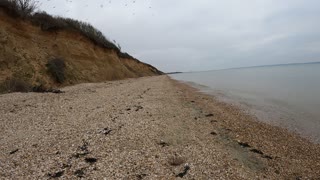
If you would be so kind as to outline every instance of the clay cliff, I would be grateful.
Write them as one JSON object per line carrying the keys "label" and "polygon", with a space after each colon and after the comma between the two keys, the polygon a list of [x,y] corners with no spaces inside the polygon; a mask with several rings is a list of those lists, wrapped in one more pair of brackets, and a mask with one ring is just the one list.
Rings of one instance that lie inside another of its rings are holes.
{"label": "clay cliff", "polygon": [[[163,73],[152,66],[142,62],[130,56],[123,56],[119,55],[119,50],[100,46],[93,42],[89,38],[78,32],[69,30],[63,30],[45,31],[41,28],[28,20],[11,16],[7,12],[0,8],[0,83],[13,79],[20,79],[34,86],[39,85],[43,85],[53,87],[62,86],[87,82],[98,82],[122,79],[158,75]],[[63,59],[65,66],[64,72],[65,80],[59,84],[48,70],[48,62],[53,59]]]}

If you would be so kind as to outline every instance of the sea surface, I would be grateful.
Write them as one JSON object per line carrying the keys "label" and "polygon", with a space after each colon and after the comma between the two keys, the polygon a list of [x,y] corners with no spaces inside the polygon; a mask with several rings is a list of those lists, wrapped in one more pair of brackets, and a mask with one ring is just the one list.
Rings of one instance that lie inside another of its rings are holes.
{"label": "sea surface", "polygon": [[186,73],[169,75],[174,79],[186,82],[206,93],[218,97],[220,100],[237,105],[242,109],[247,111],[253,114],[260,120],[270,124],[282,127],[295,132],[307,138],[316,143],[320,143],[320,63],[311,63],[307,64],[298,64],[280,65],[266,66],[243,68]]}

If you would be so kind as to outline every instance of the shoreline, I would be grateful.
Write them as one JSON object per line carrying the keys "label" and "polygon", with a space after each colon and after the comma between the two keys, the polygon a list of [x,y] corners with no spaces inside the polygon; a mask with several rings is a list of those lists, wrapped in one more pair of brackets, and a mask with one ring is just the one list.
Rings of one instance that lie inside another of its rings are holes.
{"label": "shoreline", "polygon": [[183,81],[177,80],[171,77],[172,80],[177,81],[192,87],[196,89],[196,93],[200,93],[206,95],[211,96],[217,101],[222,102],[228,105],[233,107],[241,112],[250,116],[255,120],[275,127],[278,127],[301,137],[314,144],[320,145],[319,135],[315,134],[315,130],[311,130],[304,127],[299,126],[299,123],[295,122],[290,122],[290,120],[295,119],[303,119],[304,116],[298,116],[296,113],[294,118],[288,116],[289,112],[292,116],[294,114],[286,107],[286,115],[282,108],[282,113],[276,112],[273,111],[278,110],[270,104],[263,105],[258,103],[258,104],[252,103],[254,102],[249,103],[246,101],[240,100],[240,97],[236,97],[228,95],[223,92],[222,91],[218,92],[211,88],[205,85],[198,84],[194,82],[190,81]]}
{"label": "shoreline", "polygon": [[[251,147],[259,147],[258,151],[262,152],[265,158],[269,159],[268,155],[273,159],[281,160],[283,162],[275,162],[270,164],[271,166],[278,167],[285,167],[285,164],[288,163],[294,166],[298,166],[302,159],[307,158],[303,161],[315,170],[320,168],[320,159],[314,162],[317,167],[312,165],[310,157],[319,157],[320,149],[320,145],[307,138],[287,129],[258,120],[253,114],[235,105],[220,100],[212,94],[208,94],[204,92],[200,92],[198,88],[192,86],[187,83],[172,79],[171,80],[187,93],[190,99],[198,99],[197,104],[203,109],[208,111],[213,110],[216,112],[216,119],[223,120],[223,126],[227,127],[228,134],[228,138],[230,138],[234,141],[244,143],[246,147],[248,145]],[[291,158],[295,159],[298,163],[295,165],[289,163]],[[319,177],[320,170],[317,170],[315,177]],[[298,174],[298,168],[291,174]],[[240,122],[235,121],[238,118]],[[224,142],[227,144],[231,142]],[[307,159],[310,159],[309,163]],[[275,173],[278,173],[277,169]],[[308,178],[312,178],[312,176]]]}
{"label": "shoreline", "polygon": [[76,178],[81,176],[85,178],[136,179],[173,179],[182,177],[186,179],[206,179],[210,178],[239,179],[315,179],[320,177],[320,146],[284,129],[266,124],[257,120],[252,116],[244,112],[235,106],[219,101],[215,97],[199,92],[196,88],[169,78],[169,76],[147,77],[100,83],[82,84],[61,89],[66,93],[58,94],[15,93],[0,96],[0,113],[4,115],[0,117],[1,131],[0,164],[0,178],[31,178],[49,178],[55,176],[67,178]]}

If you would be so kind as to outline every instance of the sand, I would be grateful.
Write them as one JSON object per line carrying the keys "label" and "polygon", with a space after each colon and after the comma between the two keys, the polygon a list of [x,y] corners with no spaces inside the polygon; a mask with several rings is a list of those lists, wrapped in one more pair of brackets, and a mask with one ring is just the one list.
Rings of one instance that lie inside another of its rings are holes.
{"label": "sand", "polygon": [[159,76],[92,84],[82,84],[61,89],[66,92],[61,94],[43,93],[16,93],[0,95],[0,179],[75,179],[79,178],[88,179],[315,179],[320,178],[320,146],[280,128],[265,124],[256,120],[257,119],[234,106],[219,101],[214,97],[202,94],[195,89],[171,79],[167,76]]}

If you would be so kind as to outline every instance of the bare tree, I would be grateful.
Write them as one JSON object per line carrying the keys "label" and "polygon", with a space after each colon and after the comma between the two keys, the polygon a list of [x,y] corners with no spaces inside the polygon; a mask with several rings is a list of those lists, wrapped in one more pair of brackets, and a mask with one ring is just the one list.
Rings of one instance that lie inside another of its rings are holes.
{"label": "bare tree", "polygon": [[15,5],[17,9],[21,12],[23,16],[29,15],[33,12],[38,8],[38,1],[32,0],[11,0]]}

